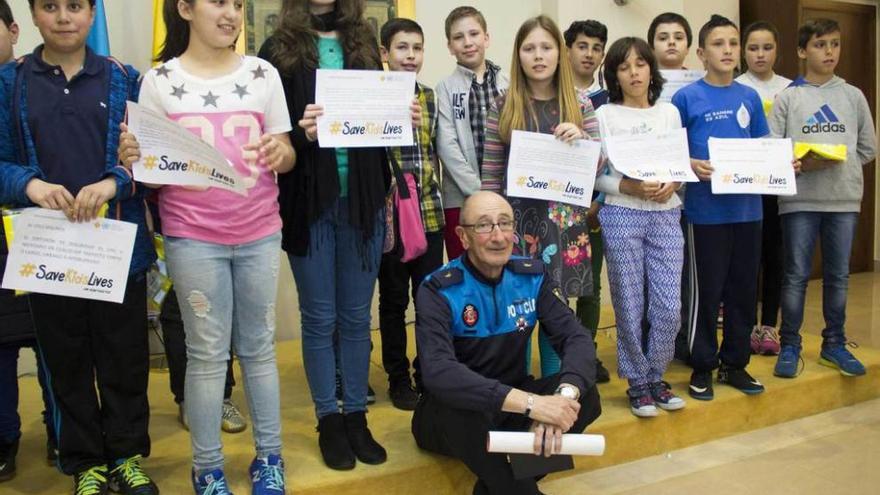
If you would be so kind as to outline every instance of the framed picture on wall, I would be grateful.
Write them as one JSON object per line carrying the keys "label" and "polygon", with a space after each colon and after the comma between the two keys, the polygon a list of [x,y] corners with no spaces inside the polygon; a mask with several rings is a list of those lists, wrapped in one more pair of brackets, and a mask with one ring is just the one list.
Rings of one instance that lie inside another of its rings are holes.
{"label": "framed picture on wall", "polygon": [[[282,0],[247,0],[245,4],[246,40],[247,53],[252,55],[256,54],[263,43],[276,29],[280,21],[280,12]],[[415,18],[415,0],[366,0],[366,16],[370,25],[374,28],[377,38],[380,28],[388,19],[399,16]]]}

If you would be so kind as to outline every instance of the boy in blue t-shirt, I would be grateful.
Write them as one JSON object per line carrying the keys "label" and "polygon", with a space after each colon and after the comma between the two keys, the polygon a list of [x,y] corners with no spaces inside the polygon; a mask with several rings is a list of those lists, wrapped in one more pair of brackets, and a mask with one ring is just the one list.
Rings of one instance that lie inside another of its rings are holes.
{"label": "boy in blue t-shirt", "polygon": [[[702,182],[688,184],[685,200],[685,210],[688,223],[687,238],[692,255],[689,270],[696,275],[698,299],[694,323],[690,329],[691,365],[693,369],[688,393],[697,400],[713,399],[712,370],[719,367],[718,381],[732,386],[747,394],[763,393],[764,386],[745,371],[750,358],[750,332],[753,325],[760,254],[762,209],[761,196],[740,194],[716,195],[711,192],[710,180],[713,169],[709,162],[708,138],[760,138],[769,134],[760,98],[754,90],[734,81],[734,72],[740,57],[739,33],[735,23],[721,16],[714,15],[699,31],[697,53],[707,69],[706,77],[676,92],[672,102],[679,110],[682,123],[687,128],[692,167]],[[720,303],[724,305],[723,341],[719,350],[716,328]]]}

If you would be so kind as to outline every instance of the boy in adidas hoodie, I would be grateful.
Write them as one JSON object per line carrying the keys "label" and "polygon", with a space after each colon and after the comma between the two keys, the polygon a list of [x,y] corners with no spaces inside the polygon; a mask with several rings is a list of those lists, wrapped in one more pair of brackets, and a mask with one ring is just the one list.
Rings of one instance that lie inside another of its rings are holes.
{"label": "boy in adidas hoodie", "polygon": [[806,73],[780,94],[769,119],[772,136],[789,137],[796,142],[847,145],[847,158],[844,162],[823,160],[811,154],[803,158],[802,173],[797,179],[797,196],[779,197],[779,211],[782,223],[785,265],[781,299],[782,324],[780,333],[782,348],[774,371],[777,376],[792,378],[796,376],[801,348],[800,329],[803,321],[805,293],[816,239],[821,236],[823,271],[823,310],[825,322],[820,363],[837,369],[845,376],[864,375],[865,367],[847,350],[844,329],[850,255],[863,194],[863,166],[874,159],[876,152],[876,138],[870,109],[862,92],[834,74],[840,55],[841,31],[837,21],[817,18],[801,25],[798,35],[798,56],[805,61]]}

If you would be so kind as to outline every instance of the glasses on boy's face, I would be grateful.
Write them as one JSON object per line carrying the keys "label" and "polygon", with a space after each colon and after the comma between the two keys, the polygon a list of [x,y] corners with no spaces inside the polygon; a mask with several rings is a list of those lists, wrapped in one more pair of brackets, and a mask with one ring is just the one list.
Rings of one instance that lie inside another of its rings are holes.
{"label": "glasses on boy's face", "polygon": [[515,222],[511,220],[502,220],[496,223],[488,222],[480,222],[473,224],[460,224],[461,227],[471,228],[476,234],[489,234],[493,232],[496,226],[501,232],[510,232],[514,230],[515,226]]}

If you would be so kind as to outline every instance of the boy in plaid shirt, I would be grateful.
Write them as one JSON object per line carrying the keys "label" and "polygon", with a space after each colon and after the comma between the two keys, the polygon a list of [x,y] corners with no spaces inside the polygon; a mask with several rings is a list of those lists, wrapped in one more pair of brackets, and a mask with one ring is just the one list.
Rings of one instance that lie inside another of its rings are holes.
{"label": "boy in plaid shirt", "polygon": [[[434,91],[416,82],[415,95],[421,107],[422,124],[414,131],[414,146],[391,148],[388,153],[396,160],[404,174],[413,174],[418,191],[421,215],[427,241],[427,251],[419,257],[406,263],[402,262],[398,253],[393,252],[383,255],[379,273],[379,311],[383,366],[389,378],[389,395],[395,407],[405,410],[414,410],[418,399],[410,378],[406,346],[405,312],[409,302],[408,293],[411,281],[413,301],[423,278],[443,265],[443,236],[444,218],[439,186],[436,173],[437,161],[434,146],[436,136],[437,120]],[[424,38],[422,28],[411,19],[397,18],[388,21],[381,30],[381,53],[390,70],[418,72],[422,67]],[[405,188],[407,184],[396,184]]]}

